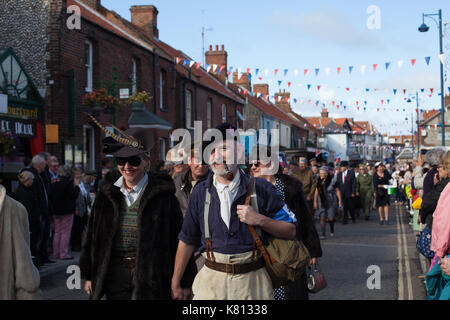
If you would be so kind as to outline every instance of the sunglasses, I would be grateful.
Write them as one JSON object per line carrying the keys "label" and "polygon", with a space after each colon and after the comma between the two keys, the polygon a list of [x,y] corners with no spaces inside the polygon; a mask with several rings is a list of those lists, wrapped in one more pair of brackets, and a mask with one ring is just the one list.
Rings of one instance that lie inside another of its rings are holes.
{"label": "sunglasses", "polygon": [[256,166],[254,167],[259,167],[260,166],[260,162],[255,162],[257,163],[253,163],[252,162],[251,167]]}
{"label": "sunglasses", "polygon": [[117,157],[116,160],[118,165],[123,166],[124,166],[128,161],[129,165],[134,166],[136,167],[140,165],[142,160],[141,157],[137,156],[134,156],[130,157]]}

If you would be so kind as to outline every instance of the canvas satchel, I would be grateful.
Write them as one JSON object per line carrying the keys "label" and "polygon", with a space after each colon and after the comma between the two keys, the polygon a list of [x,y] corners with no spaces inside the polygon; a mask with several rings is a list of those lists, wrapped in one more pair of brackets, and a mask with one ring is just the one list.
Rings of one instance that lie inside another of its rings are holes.
{"label": "canvas satchel", "polygon": [[[261,230],[249,225],[249,229],[255,241],[255,246],[264,258],[265,263],[265,267],[272,281],[274,289],[288,284],[297,280],[304,274],[309,263],[310,257],[308,250],[300,240],[290,240],[273,237],[268,238],[268,245],[264,246],[260,238]],[[256,178],[252,177],[250,183],[245,204],[251,205],[256,212],[258,212],[257,197],[254,186]]]}

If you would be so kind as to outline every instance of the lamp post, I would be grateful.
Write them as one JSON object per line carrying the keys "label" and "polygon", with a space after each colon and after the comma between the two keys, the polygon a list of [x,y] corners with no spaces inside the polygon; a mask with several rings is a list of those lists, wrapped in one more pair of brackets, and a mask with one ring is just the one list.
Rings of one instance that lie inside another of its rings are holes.
{"label": "lamp post", "polygon": [[[441,57],[443,53],[443,47],[442,16],[442,10],[440,9],[437,14],[423,14],[423,21],[422,25],[418,28],[419,32],[426,32],[430,29],[424,22],[424,18],[426,17],[430,18],[435,21],[438,26],[439,32],[439,37],[440,53]],[[441,59],[440,64],[440,73],[441,95],[441,117],[442,139],[442,146],[445,146],[445,132],[444,99],[444,86],[443,67],[443,63]],[[439,22],[435,20],[432,16],[439,16]]]}
{"label": "lamp post", "polygon": [[[417,155],[419,155],[420,149],[420,127],[419,108],[419,101],[418,94],[417,90],[415,95],[416,103],[416,108],[417,126]],[[413,136],[413,121],[412,123],[412,130],[411,132],[412,136],[412,140],[414,139]],[[409,104],[411,101],[411,99],[409,97],[407,101]],[[413,119],[414,118],[411,118],[411,122]]]}

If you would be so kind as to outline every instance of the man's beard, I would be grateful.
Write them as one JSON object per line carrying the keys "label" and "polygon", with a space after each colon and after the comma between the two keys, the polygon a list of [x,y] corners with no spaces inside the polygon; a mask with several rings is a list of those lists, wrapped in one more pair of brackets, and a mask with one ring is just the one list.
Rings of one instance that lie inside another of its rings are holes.
{"label": "man's beard", "polygon": [[[229,174],[229,172],[233,173],[237,167],[237,165],[235,164],[225,164],[225,166],[227,167],[220,168],[216,168],[213,163],[210,167],[214,174],[221,177],[226,178],[228,172]],[[225,168],[228,167],[228,171],[227,168]]]}

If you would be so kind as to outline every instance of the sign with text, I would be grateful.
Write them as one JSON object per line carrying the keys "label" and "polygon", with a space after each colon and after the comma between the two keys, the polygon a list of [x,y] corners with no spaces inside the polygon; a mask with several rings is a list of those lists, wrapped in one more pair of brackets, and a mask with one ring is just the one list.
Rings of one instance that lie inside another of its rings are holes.
{"label": "sign with text", "polygon": [[123,88],[125,89],[120,89],[120,99],[128,99],[129,97],[129,89],[127,88]]}
{"label": "sign with text", "polygon": [[54,143],[59,143],[59,138],[58,131],[59,128],[57,124],[47,124],[46,127],[46,142],[47,144]]}
{"label": "sign with text", "polygon": [[0,117],[0,131],[6,132],[10,132],[15,135],[19,137],[30,138],[34,138],[36,135],[36,126],[34,121],[28,120],[17,119],[4,117]]}

